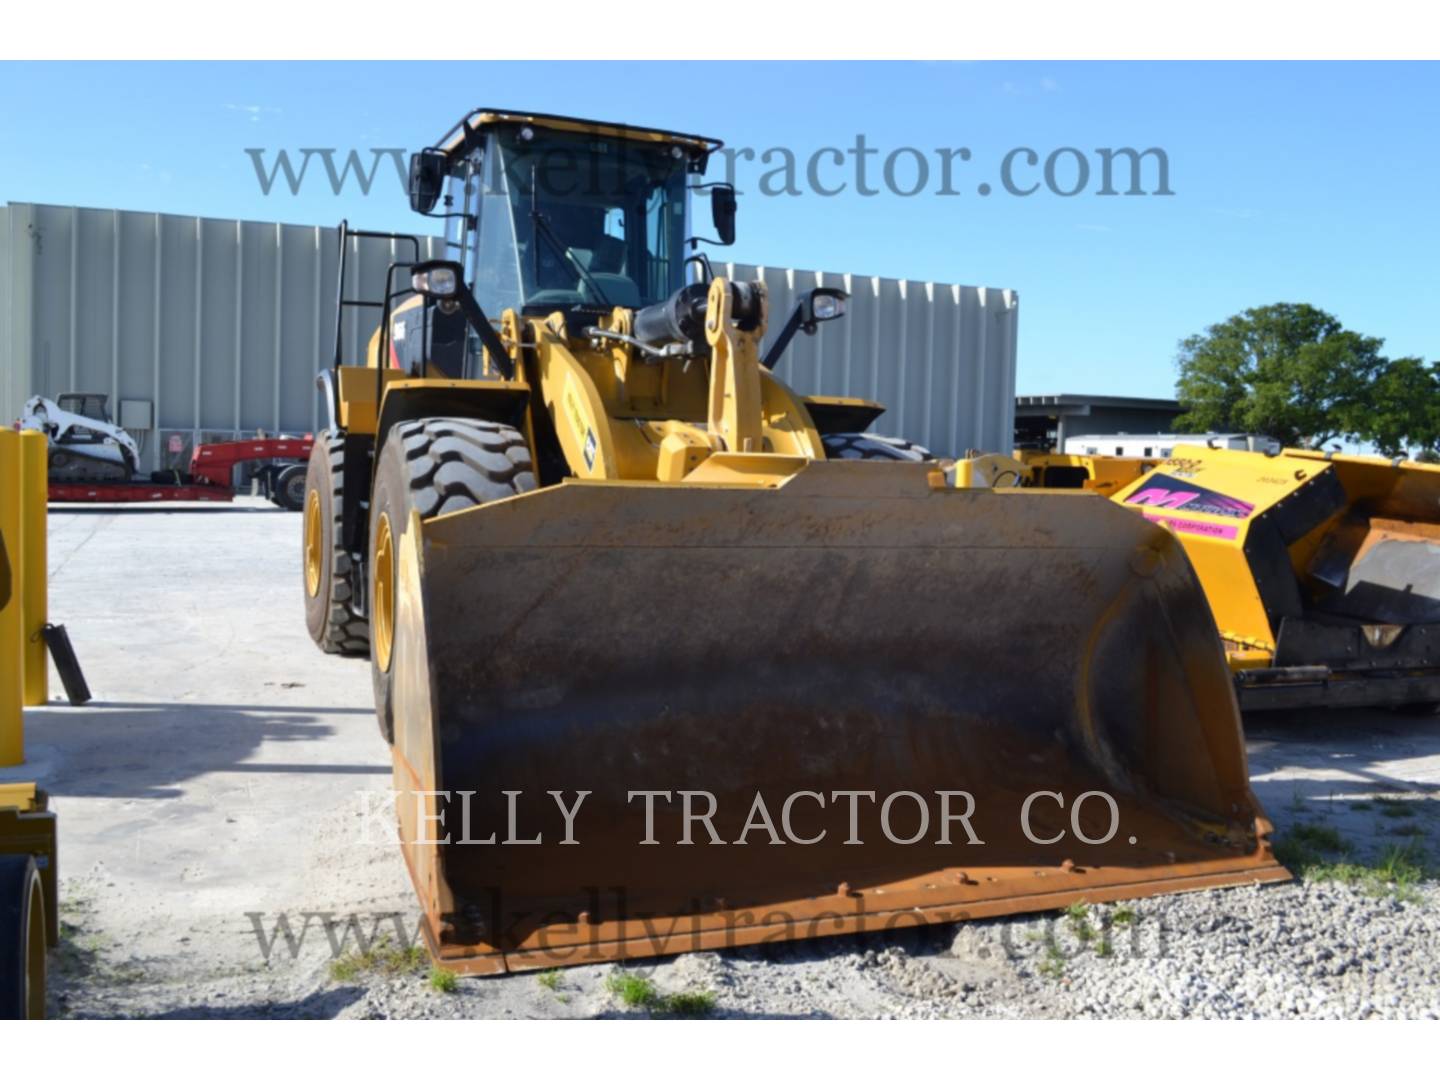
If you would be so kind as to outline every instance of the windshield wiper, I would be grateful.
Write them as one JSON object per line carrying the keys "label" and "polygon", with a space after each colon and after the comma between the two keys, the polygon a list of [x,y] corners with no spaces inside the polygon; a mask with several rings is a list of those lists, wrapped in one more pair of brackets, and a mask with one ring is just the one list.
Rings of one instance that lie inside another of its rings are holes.
{"label": "windshield wiper", "polygon": [[[536,232],[544,237],[563,261],[567,261],[577,270],[584,282],[592,288],[606,307],[614,306],[588,270],[572,252],[559,239],[539,209],[535,196],[534,180],[532,174],[532,195],[530,216]],[[538,261],[537,263],[536,283],[538,287]]]}

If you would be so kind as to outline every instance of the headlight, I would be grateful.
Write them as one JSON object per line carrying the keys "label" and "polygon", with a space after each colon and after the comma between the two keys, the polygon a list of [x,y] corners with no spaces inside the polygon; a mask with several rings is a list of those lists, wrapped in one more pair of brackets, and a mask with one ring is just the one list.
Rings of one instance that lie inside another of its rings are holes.
{"label": "headlight", "polygon": [[441,299],[447,299],[455,296],[459,290],[458,276],[452,267],[438,266],[417,272],[412,275],[412,287],[416,293]]}
{"label": "headlight", "polygon": [[825,321],[834,319],[843,315],[845,311],[845,303],[842,297],[826,294],[819,294],[814,297],[812,307],[812,317],[817,321]]}

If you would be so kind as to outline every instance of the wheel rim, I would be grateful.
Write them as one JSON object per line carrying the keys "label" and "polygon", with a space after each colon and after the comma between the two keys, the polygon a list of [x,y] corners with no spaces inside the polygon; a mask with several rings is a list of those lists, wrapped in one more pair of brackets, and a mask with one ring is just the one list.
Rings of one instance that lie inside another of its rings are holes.
{"label": "wheel rim", "polygon": [[389,671],[393,641],[394,611],[394,549],[392,533],[388,514],[381,512],[377,526],[374,572],[373,635],[375,646],[376,661],[382,671]]}
{"label": "wheel rim", "polygon": [[322,521],[320,500],[318,490],[312,490],[307,498],[304,522],[304,571],[307,594],[311,597],[318,596],[323,566]]}

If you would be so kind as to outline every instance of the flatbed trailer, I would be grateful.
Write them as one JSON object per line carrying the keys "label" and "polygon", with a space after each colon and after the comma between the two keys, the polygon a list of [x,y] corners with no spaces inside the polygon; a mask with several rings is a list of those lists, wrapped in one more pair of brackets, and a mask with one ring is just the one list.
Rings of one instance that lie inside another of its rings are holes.
{"label": "flatbed trailer", "polygon": [[237,490],[232,485],[234,468],[241,463],[260,461],[268,463],[257,472],[264,494],[282,508],[299,511],[303,499],[305,467],[314,444],[313,435],[299,437],[261,438],[202,444],[194,448],[188,471],[170,470],[150,474],[148,478],[109,482],[50,482],[49,499],[52,503],[185,501],[190,502],[232,502]]}

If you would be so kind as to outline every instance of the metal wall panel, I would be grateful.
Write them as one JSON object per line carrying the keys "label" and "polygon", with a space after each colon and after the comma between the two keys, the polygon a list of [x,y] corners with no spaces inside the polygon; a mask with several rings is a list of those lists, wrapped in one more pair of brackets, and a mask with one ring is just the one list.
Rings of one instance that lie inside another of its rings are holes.
{"label": "metal wall panel", "polygon": [[[312,384],[317,371],[329,363],[333,347],[338,240],[337,229],[31,204],[12,204],[0,210],[0,412],[8,424],[29,396],[77,390],[107,393],[117,419],[122,399],[146,400],[152,406],[155,428],[141,433],[146,468],[185,464],[195,442],[234,438],[258,431],[300,433],[318,428],[320,400]],[[352,237],[346,295],[380,299],[387,265],[410,254],[409,245]],[[379,315],[367,309],[349,309],[343,335],[351,359],[372,333]],[[437,238],[420,238],[422,257],[438,257],[443,243]]]}
{"label": "metal wall panel", "polygon": [[822,326],[813,337],[797,334],[775,371],[799,392],[864,397],[888,406],[872,429],[882,434],[904,436],[944,456],[957,456],[972,448],[1009,453],[1013,444],[1018,297],[1015,291],[845,274],[716,263],[716,272],[740,280],[763,279],[770,299],[768,343],[784,324],[799,294],[819,286],[842,288],[851,295],[845,318]]}
{"label": "metal wall panel", "polygon": [[[142,436],[146,468],[185,464],[193,444],[265,431],[291,433],[315,430],[321,422],[313,378],[332,355],[338,250],[334,228],[16,203],[0,209],[0,418],[13,421],[27,396],[76,390],[107,393],[117,418],[122,398],[151,402],[155,427]],[[946,456],[974,448],[1007,451],[1012,447],[1018,299],[1013,291],[717,262],[716,271],[740,279],[764,279],[771,299],[770,334],[778,333],[800,292],[824,284],[852,294],[846,317],[792,343],[777,372],[801,392],[865,397],[888,406],[874,429],[915,440]],[[352,238],[346,291],[351,298],[379,299],[388,265],[410,257],[408,244]],[[349,307],[343,321],[347,360],[354,360],[377,323],[375,311]],[[442,240],[421,237],[422,258],[440,257]]]}

